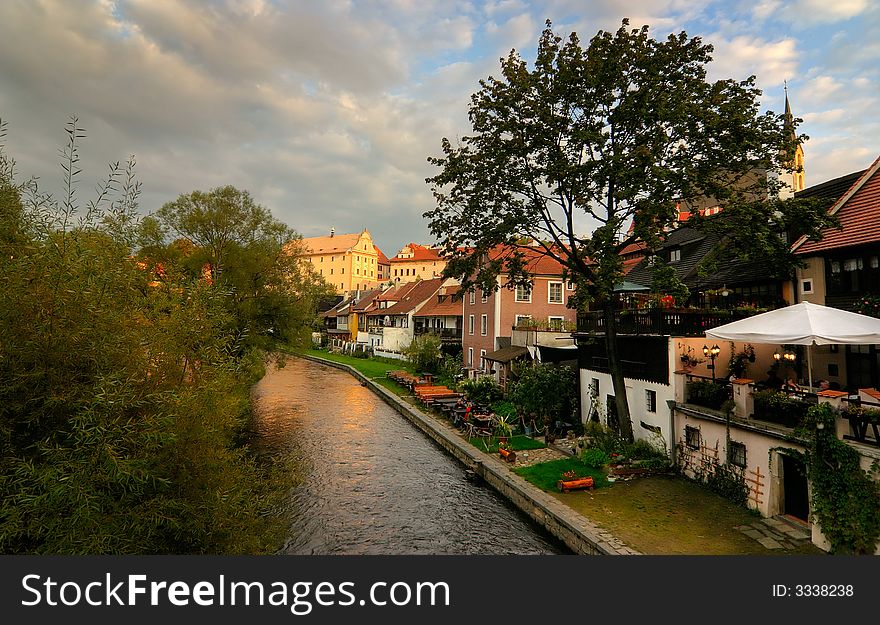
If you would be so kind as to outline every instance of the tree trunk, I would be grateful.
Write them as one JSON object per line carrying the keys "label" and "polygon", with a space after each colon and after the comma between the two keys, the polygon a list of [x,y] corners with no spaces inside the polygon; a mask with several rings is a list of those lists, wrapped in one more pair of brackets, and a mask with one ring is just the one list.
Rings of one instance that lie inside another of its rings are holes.
{"label": "tree trunk", "polygon": [[619,356],[617,345],[616,320],[613,299],[607,298],[604,307],[605,332],[606,348],[615,397],[620,434],[627,441],[633,441],[633,432],[626,391],[622,362]]}

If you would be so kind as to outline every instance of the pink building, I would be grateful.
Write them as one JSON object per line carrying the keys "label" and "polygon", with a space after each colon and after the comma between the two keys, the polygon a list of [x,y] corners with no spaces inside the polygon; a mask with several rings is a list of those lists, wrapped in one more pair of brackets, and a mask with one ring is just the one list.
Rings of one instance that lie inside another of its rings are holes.
{"label": "pink building", "polygon": [[465,293],[462,299],[463,319],[462,345],[464,366],[475,372],[488,372],[494,368],[497,380],[503,383],[507,367],[489,366],[485,358],[487,354],[493,357],[493,363],[507,364],[511,360],[528,352],[527,348],[510,346],[514,327],[526,327],[537,330],[566,331],[576,323],[576,310],[567,306],[569,298],[574,294],[574,285],[563,280],[563,266],[554,260],[535,253],[534,257],[526,266],[532,277],[531,288],[507,288],[507,278],[499,276],[495,292],[484,292],[479,289],[475,292]]}

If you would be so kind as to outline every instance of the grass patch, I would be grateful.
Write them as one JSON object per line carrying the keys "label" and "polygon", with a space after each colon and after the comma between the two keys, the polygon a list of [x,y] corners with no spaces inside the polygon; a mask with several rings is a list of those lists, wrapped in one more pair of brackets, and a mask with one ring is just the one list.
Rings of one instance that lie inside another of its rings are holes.
{"label": "grass patch", "polygon": [[577,477],[593,477],[595,487],[599,488],[608,485],[605,474],[600,470],[589,467],[576,458],[565,458],[514,469],[516,473],[531,483],[545,491],[557,491],[557,482],[562,478],[562,474],[569,471],[573,471]]}
{"label": "grass patch", "polygon": [[[529,450],[545,448],[547,446],[540,441],[524,435],[512,436],[508,441],[508,449],[515,451]],[[490,453],[498,453],[498,438],[492,437],[488,442],[488,451],[486,448],[486,438],[473,437],[468,439],[471,444],[481,450]]]}
{"label": "grass patch", "polygon": [[312,349],[302,350],[301,353],[331,361],[349,365],[371,379],[379,377],[385,377],[388,371],[408,369],[406,362],[395,362],[365,358],[355,358],[351,356]]}

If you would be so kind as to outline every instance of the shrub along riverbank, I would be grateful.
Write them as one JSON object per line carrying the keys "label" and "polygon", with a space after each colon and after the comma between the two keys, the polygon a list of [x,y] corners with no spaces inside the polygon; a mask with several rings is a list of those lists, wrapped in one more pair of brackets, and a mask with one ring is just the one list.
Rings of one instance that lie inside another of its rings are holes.
{"label": "shrub along riverbank", "polygon": [[[263,356],[252,319],[265,313],[249,299],[246,306],[234,297],[235,288],[212,276],[202,268],[203,249],[181,239],[169,245],[164,258],[154,237],[151,254],[145,254],[136,212],[138,189],[131,162],[126,170],[114,169],[95,200],[78,211],[76,141],[83,133],[72,123],[64,153],[68,192],[60,201],[40,194],[34,181],[16,182],[12,160],[0,150],[0,343],[0,554],[274,553],[282,539],[283,522],[276,514],[295,474],[280,460],[257,455],[249,444],[251,428],[250,387],[262,374]],[[228,260],[235,254],[237,275],[265,260],[272,240],[265,239],[256,250],[227,240],[224,249]],[[282,293],[271,287],[274,309]]]}

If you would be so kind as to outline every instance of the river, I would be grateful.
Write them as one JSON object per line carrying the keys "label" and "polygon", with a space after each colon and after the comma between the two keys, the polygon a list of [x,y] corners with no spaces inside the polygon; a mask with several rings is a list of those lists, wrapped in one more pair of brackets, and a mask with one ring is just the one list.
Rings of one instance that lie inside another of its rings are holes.
{"label": "river", "polygon": [[290,532],[282,553],[297,554],[553,554],[566,552],[562,546],[488,486],[468,480],[464,468],[355,378],[336,368],[297,358],[289,358],[285,367],[268,366],[266,376],[252,389],[261,443],[294,454],[304,467],[301,485],[295,488],[289,503]]}

